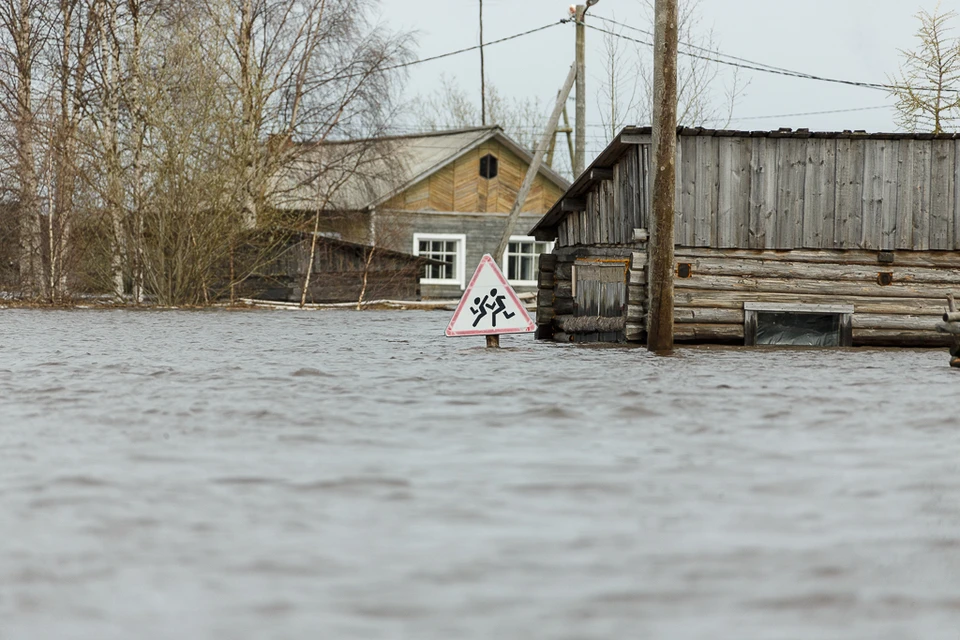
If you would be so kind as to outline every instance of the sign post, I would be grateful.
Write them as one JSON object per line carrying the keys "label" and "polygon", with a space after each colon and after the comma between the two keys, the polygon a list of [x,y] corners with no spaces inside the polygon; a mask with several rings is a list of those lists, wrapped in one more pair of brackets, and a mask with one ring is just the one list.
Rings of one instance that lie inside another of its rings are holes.
{"label": "sign post", "polygon": [[535,324],[514,291],[490,254],[485,254],[481,260],[463,295],[445,332],[447,337],[470,336],[486,336],[486,347],[493,348],[499,347],[499,336],[503,334],[530,333],[535,331]]}

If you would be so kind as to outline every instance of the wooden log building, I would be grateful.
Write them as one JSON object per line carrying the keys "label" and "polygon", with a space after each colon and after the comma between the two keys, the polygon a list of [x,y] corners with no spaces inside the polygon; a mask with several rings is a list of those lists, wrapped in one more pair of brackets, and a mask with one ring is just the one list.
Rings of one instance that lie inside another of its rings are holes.
{"label": "wooden log building", "polygon": [[243,295],[265,300],[300,302],[308,268],[312,275],[306,297],[307,303],[331,303],[358,302],[362,291],[365,300],[417,300],[420,295],[419,276],[425,265],[437,263],[429,259],[387,249],[345,241],[335,238],[318,236],[313,253],[313,265],[310,265],[312,234],[293,234],[274,259],[268,262],[243,284]]}
{"label": "wooden log building", "polygon": [[[864,132],[811,132],[806,129],[753,132],[679,128],[677,151],[675,242],[675,339],[679,342],[720,342],[740,344],[786,344],[915,346],[945,345],[950,338],[933,330],[948,293],[960,292],[960,134],[868,134]],[[647,245],[652,189],[650,128],[625,128],[530,232],[540,241],[556,241],[553,253],[540,257],[537,337],[576,342],[645,341],[648,260]]]}

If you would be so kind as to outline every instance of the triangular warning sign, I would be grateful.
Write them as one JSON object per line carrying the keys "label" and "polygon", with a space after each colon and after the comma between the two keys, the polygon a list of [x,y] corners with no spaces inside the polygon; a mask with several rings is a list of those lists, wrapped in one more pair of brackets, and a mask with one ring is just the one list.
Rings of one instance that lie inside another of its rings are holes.
{"label": "triangular warning sign", "polygon": [[481,260],[445,332],[447,337],[490,335],[517,333],[527,333],[535,331],[535,324],[491,256],[487,253]]}

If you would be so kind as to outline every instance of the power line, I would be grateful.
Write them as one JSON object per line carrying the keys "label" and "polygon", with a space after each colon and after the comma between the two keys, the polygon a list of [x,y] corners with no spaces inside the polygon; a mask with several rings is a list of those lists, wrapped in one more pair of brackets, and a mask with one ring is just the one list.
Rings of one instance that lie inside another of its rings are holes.
{"label": "power line", "polygon": [[731,122],[739,121],[794,117],[821,115],[868,111],[873,110],[890,109],[895,108],[891,105],[883,105],[881,106],[863,107],[817,111],[797,113],[782,114],[759,116],[736,117],[730,118]]}
{"label": "power line", "polygon": [[[558,21],[533,29],[495,40],[429,57],[379,68],[378,71],[386,71],[413,66],[477,50],[486,47],[502,43],[530,35],[554,27],[559,26],[564,21]],[[333,79],[345,79],[353,77],[357,77],[365,74],[359,73],[341,76]]]}
{"label": "power line", "polygon": [[[686,47],[714,55],[744,63],[758,66],[777,71],[788,73],[796,73],[788,69],[771,65],[724,53],[720,51],[707,48],[687,42],[680,42],[680,44]],[[591,16],[608,23],[612,24],[653,37],[654,33],[648,30],[642,29],[608,18],[594,14]]]}
{"label": "power line", "polygon": [[[717,57],[727,55],[708,50],[714,57],[685,51],[679,51],[680,54],[685,56],[743,69],[765,73],[829,83],[879,90],[887,92],[895,90],[936,91],[931,88],[914,88],[897,85],[858,81],[820,76],[813,74],[775,67],[752,61],[746,62],[735,62]],[[589,24],[584,25],[593,30],[650,47],[654,45],[650,42],[645,41]],[[945,90],[955,92],[955,88]]]}

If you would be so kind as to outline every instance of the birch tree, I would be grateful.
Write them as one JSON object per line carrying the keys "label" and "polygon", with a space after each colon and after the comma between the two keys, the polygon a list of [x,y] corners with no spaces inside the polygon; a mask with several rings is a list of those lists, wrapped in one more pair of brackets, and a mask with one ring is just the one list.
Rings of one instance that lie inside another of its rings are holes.
{"label": "birch tree", "polygon": [[[217,42],[229,55],[214,54],[210,59],[223,61],[223,72],[240,121],[236,151],[238,195],[243,224],[249,228],[262,221],[264,203],[269,199],[272,176],[300,147],[283,143],[296,138],[318,142],[341,136],[367,133],[380,119],[389,103],[391,75],[384,68],[408,58],[407,37],[393,36],[372,24],[369,17],[374,3],[367,0],[207,0],[207,9],[216,27]],[[275,144],[262,144],[269,137]]]}
{"label": "birch tree", "polygon": [[36,152],[37,140],[37,119],[34,83],[38,60],[46,34],[39,20],[46,7],[43,0],[0,0],[0,89],[4,93],[0,103],[14,139],[11,146],[15,152],[13,165],[10,169],[16,207],[18,245],[18,259],[19,291],[28,297],[37,298],[43,294],[39,187]]}

